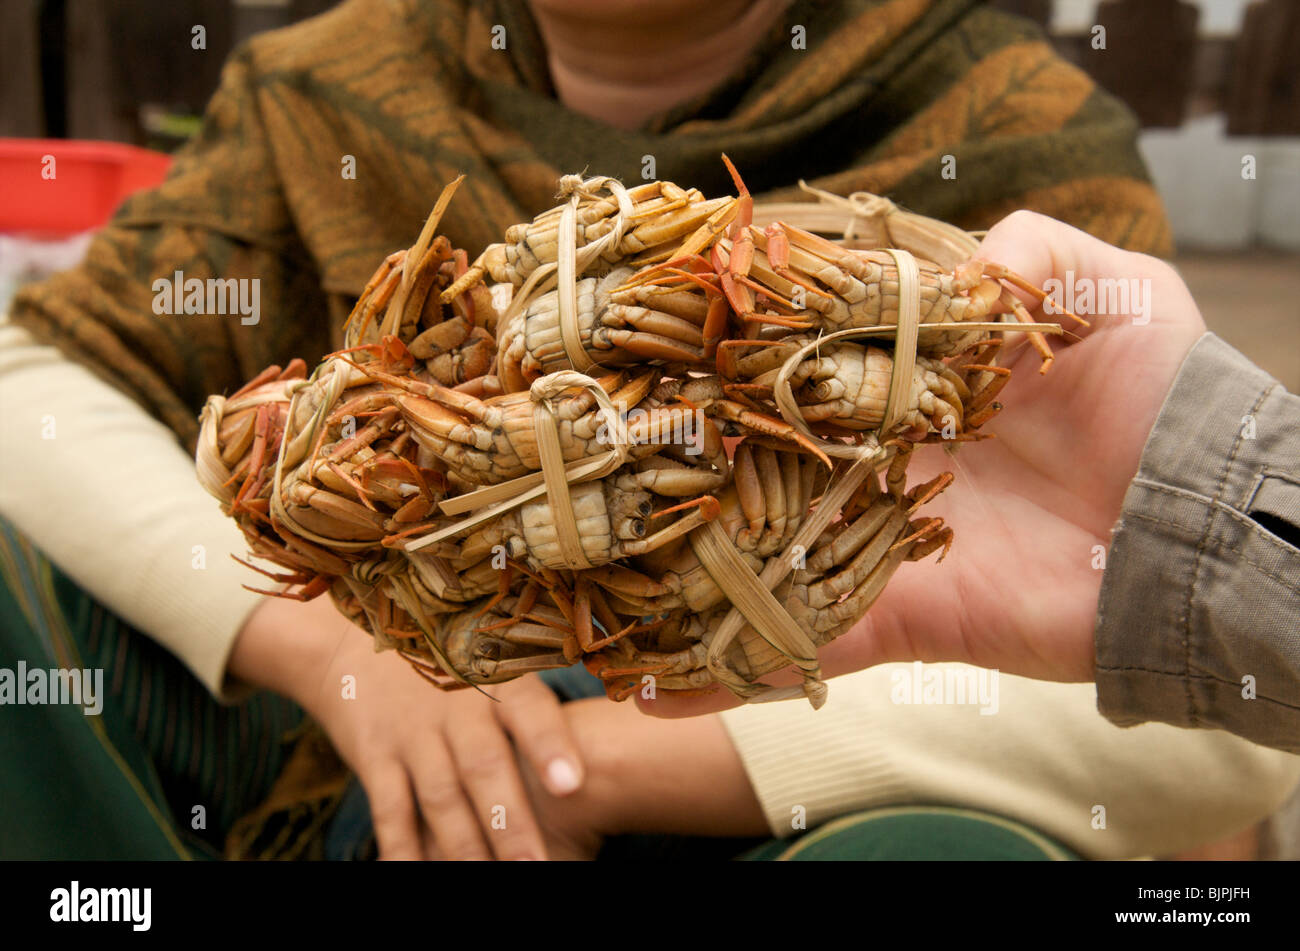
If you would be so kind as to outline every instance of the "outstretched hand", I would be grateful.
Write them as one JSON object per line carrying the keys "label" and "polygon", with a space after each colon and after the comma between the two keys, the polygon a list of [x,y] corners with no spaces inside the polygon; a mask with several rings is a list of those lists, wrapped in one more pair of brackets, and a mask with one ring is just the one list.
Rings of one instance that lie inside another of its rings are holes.
{"label": "outstretched hand", "polygon": [[293,698],[322,725],[342,758],[355,771],[367,793],[381,858],[544,859],[550,855],[534,809],[538,786],[555,798],[576,793],[584,782],[584,764],[555,694],[534,675],[479,691],[440,692],[421,679],[392,651],[377,653],[372,639],[340,614],[325,596],[306,603],[269,598],[253,612],[236,642],[228,668],[235,677]]}
{"label": "outstretched hand", "polygon": [[[1114,248],[1074,228],[1035,213],[1013,213],[990,230],[975,257],[1004,265],[1042,288],[1051,279],[1103,291],[1118,279],[1139,293],[1128,295],[1127,313],[1085,313],[1089,328],[1044,311],[1026,294],[1020,295],[1038,320],[1062,323],[1073,335],[1052,339],[1057,361],[1046,375],[1038,374],[1038,357],[1021,334],[1006,342],[1001,362],[1015,371],[1000,397],[1005,409],[986,426],[997,438],[970,445],[954,455],[937,446],[920,447],[908,468],[909,485],[952,470],[956,482],[921,511],[924,516],[942,516],[957,538],[942,565],[934,557],[901,566],[865,619],[819,653],[825,677],[893,661],[958,661],[1047,680],[1082,681],[1093,679],[1095,660],[1093,635],[1105,556],[1128,484],[1136,473],[1143,446],[1183,360],[1206,328],[1193,299],[1174,269],[1159,259]],[[738,700],[721,686],[706,696],[682,697],[660,690],[654,700],[637,700],[643,712],[662,717],[692,716],[738,705]],[[772,676],[771,683],[796,683],[793,675]]]}

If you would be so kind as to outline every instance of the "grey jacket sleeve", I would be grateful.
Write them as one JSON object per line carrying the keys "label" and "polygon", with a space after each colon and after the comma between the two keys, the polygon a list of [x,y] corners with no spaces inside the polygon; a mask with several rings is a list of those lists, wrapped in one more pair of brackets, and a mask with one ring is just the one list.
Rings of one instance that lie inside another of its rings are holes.
{"label": "grey jacket sleeve", "polygon": [[1196,343],[1183,364],[1151,432],[1115,528],[1101,590],[1096,628],[1098,710],[1120,726],[1156,720],[1180,726],[1222,729],[1266,745],[1300,753],[1300,400],[1218,337],[1208,332]]}

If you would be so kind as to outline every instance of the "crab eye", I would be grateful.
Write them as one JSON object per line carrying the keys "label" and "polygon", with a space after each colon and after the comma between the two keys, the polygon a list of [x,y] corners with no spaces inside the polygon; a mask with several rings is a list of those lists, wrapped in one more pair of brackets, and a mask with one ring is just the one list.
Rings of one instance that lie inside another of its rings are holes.
{"label": "crab eye", "polygon": [[653,507],[651,501],[647,499],[638,504],[637,512],[642,518],[646,518],[651,514]]}
{"label": "crab eye", "polygon": [[645,534],[645,524],[643,520],[639,519],[635,519],[630,522],[629,528],[634,538],[643,538]]}

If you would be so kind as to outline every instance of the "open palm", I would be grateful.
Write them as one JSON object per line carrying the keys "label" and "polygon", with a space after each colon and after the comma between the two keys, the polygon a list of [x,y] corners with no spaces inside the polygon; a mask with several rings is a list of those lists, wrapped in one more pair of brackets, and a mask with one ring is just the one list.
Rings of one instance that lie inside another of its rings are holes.
{"label": "open palm", "polygon": [[[919,514],[942,516],[954,530],[957,542],[947,559],[903,564],[862,623],[821,651],[824,674],[831,676],[888,661],[961,661],[1044,679],[1082,681],[1094,677],[1093,632],[1106,552],[1129,482],[1136,473],[1143,446],[1184,357],[1205,329],[1200,314],[1175,270],[1160,260],[1115,249],[1073,228],[1037,214],[1019,211],[992,228],[977,256],[1008,266],[1041,287],[1049,278],[1150,280],[1147,314],[1090,314],[1091,329],[1078,329],[1084,339],[1052,344],[1058,358],[1048,374],[1039,376],[1033,350],[1010,340],[1003,363],[1015,371],[1001,398],[1005,408],[989,427],[998,438],[966,446],[953,456],[938,446],[916,452],[909,468],[909,485],[950,470],[956,482]],[[704,697],[680,698],[661,692],[657,700],[640,702],[645,712],[660,716],[688,716],[734,706],[736,700],[722,689]]]}

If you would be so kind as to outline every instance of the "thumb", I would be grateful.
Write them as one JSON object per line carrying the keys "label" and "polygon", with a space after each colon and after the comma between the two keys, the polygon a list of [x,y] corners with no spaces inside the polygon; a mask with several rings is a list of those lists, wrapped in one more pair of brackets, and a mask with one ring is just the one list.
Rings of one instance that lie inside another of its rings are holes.
{"label": "thumb", "polygon": [[1004,265],[1040,287],[1051,278],[1061,279],[1069,271],[1084,277],[1094,278],[1139,270],[1141,259],[1156,260],[1112,246],[1077,228],[1036,212],[1019,210],[1004,218],[991,228],[973,256],[977,259]]}
{"label": "thumb", "polygon": [[[1042,214],[1020,210],[1001,220],[991,229],[972,257],[987,262],[1003,265],[1050,295],[1053,309],[1043,309],[1050,321],[1073,301],[1075,314],[1089,321],[1090,326],[1070,324],[1071,338],[1084,337],[1100,328],[1133,322],[1146,323],[1153,315],[1153,302],[1159,302],[1164,312],[1184,312],[1191,299],[1173,268],[1161,259],[1115,247],[1083,231]],[[1013,288],[1032,313],[1040,309],[1041,302],[1026,290]],[[1124,282],[1124,294],[1113,295],[1117,282]]]}

